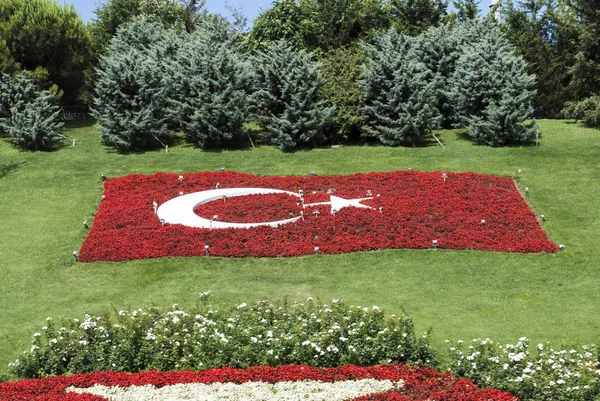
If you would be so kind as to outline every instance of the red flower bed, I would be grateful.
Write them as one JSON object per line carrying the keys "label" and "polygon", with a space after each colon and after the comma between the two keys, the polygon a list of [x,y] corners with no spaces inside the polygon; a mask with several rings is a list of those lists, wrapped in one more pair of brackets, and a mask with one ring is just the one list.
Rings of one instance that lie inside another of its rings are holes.
{"label": "red flower bed", "polygon": [[[313,255],[316,246],[321,254],[333,254],[381,249],[428,249],[436,239],[439,248],[461,250],[470,249],[509,252],[557,252],[557,245],[548,240],[539,223],[511,179],[470,173],[448,173],[445,180],[440,172],[395,171],[388,173],[357,174],[345,176],[260,176],[231,172],[186,174],[181,183],[176,174],[133,175],[106,180],[104,195],[92,228],[81,249],[80,262],[117,261],[150,258],[205,255],[205,245],[209,245],[211,256],[236,257],[262,257]],[[254,195],[213,201],[197,208],[197,213],[208,218],[218,214],[220,221],[241,223],[248,222],[277,221],[304,212],[304,219],[275,228],[264,226],[247,229],[206,229],[167,224],[163,226],[153,211],[153,200],[160,205],[177,196],[217,188],[264,188],[284,190],[299,194],[302,190],[305,205],[330,201],[330,191],[337,197],[347,199],[374,198],[361,202],[373,209],[346,207],[331,215],[330,205],[300,206],[298,197],[286,195]]]}
{"label": "red flower bed", "polygon": [[390,380],[394,382],[403,381],[403,387],[381,394],[360,397],[355,400],[395,400],[400,401],[423,400],[500,401],[516,401],[515,397],[508,393],[495,389],[481,389],[468,379],[453,379],[450,374],[443,374],[432,369],[421,367],[411,367],[401,364],[367,367],[347,366],[325,369],[303,366],[263,367],[254,367],[246,369],[219,368],[196,372],[160,372],[152,371],[135,374],[108,372],[75,375],[68,377],[50,377],[42,379],[31,379],[15,382],[0,383],[0,399],[6,401],[98,401],[107,399],[100,396],[67,392],[68,387],[87,388],[97,384],[112,387],[118,386],[123,387],[151,385],[158,387],[187,383],[202,383],[207,384],[228,382],[239,384],[249,382],[264,382],[273,383],[287,381],[302,381],[307,380],[327,382],[367,379]]}

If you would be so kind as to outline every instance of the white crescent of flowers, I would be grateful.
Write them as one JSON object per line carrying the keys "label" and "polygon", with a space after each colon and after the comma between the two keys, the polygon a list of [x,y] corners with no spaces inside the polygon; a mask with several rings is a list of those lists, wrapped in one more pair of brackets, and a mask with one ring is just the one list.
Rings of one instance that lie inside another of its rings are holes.
{"label": "white crescent of flowers", "polygon": [[187,400],[192,401],[242,400],[253,401],[290,401],[294,400],[311,401],[342,401],[376,393],[381,393],[403,387],[403,382],[393,382],[389,380],[363,379],[328,383],[317,381],[295,381],[279,382],[274,384],[261,382],[249,382],[241,384],[225,383],[204,384],[200,383],[180,384],[166,386],[159,388],[151,385],[124,387],[110,387],[98,385],[88,388],[80,388],[70,387],[66,391],[82,394],[92,394],[104,397],[111,401],[148,401],[152,400],[171,401]]}

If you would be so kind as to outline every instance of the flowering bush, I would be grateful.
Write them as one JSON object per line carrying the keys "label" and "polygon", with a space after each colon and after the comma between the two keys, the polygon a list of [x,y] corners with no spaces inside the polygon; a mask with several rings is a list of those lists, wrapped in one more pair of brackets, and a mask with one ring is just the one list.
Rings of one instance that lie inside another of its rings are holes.
{"label": "flowering bush", "polygon": [[451,344],[451,357],[450,370],[458,376],[471,378],[480,385],[500,388],[511,392],[523,400],[549,401],[560,400],[593,400],[600,399],[600,371],[598,363],[596,346],[586,346],[569,350],[554,350],[547,344],[539,344],[536,351],[531,352],[527,338],[523,337],[515,344],[501,345],[489,340],[474,340],[466,350],[464,343]]}
{"label": "flowering bush", "polygon": [[39,333],[34,333],[32,345],[10,368],[18,377],[39,377],[69,373],[84,373],[98,371],[121,371],[136,372],[149,369],[165,371],[188,369],[197,370],[216,366],[247,367],[257,365],[281,366],[287,364],[305,364],[313,366],[328,367],[352,364],[367,366],[379,363],[406,362],[413,364],[434,364],[434,358],[428,342],[428,333],[421,337],[415,335],[411,317],[393,315],[386,319],[383,311],[377,307],[365,308],[348,306],[336,299],[327,305],[311,299],[304,303],[274,305],[264,300],[253,306],[242,304],[230,310],[222,311],[214,309],[207,304],[205,292],[202,303],[188,311],[181,310],[176,305],[167,313],[155,308],[121,311],[113,315],[99,316],[86,315],[83,320],[72,320],[57,328],[51,318]]}
{"label": "flowering bush", "polygon": [[[366,383],[370,384],[375,394],[348,398],[362,401],[373,400],[392,400],[399,401],[422,400],[501,401],[517,401],[512,395],[495,389],[480,389],[468,379],[454,379],[448,374],[442,374],[430,368],[420,367],[410,367],[404,364],[392,364],[367,367],[347,366],[325,369],[299,365],[277,367],[253,367],[246,369],[216,368],[198,372],[182,371],[170,373],[151,371],[135,374],[104,372],[55,377],[0,383],[0,399],[10,401],[50,400],[55,401],[99,401],[108,399],[96,394],[110,392],[114,400],[135,400],[140,401],[152,399],[173,400],[186,384],[199,383],[207,386],[194,386],[187,394],[192,399],[217,399],[208,397],[208,389],[215,384],[228,383],[241,385],[254,382],[258,386],[264,387],[265,383],[280,384],[274,391],[281,389],[288,391],[289,399],[278,393],[280,400],[322,400],[318,393],[306,389],[308,381],[341,384],[341,388],[360,385],[365,393]],[[252,400],[265,393],[261,391],[252,391],[252,398],[248,397],[249,393],[239,385],[230,399]],[[144,396],[157,393],[156,389],[162,389],[160,398],[126,398],[126,393]]]}
{"label": "flowering bush", "polygon": [[[434,240],[441,249],[471,249],[513,252],[557,252],[557,245],[548,240],[539,223],[511,179],[470,173],[455,173],[396,171],[388,173],[357,174],[345,176],[278,176],[264,177],[234,172],[202,173],[188,174],[180,181],[178,175],[159,173],[150,176],[132,175],[106,181],[104,195],[92,228],[80,251],[80,262],[115,261],[172,256],[205,256],[205,245],[210,246],[210,256],[253,257],[297,256],[312,254],[317,247],[320,253],[333,254],[367,250],[408,248],[421,249],[431,248]],[[303,191],[305,208],[295,197],[275,195],[256,195],[214,201],[196,208],[196,213],[207,218],[218,214],[220,221],[241,222],[274,221],[294,215],[302,218],[295,222],[275,227],[262,226],[245,229],[228,228],[222,229],[193,228],[180,225],[163,225],[154,213],[153,201],[160,205],[177,196],[217,188],[255,187],[286,190],[297,194]],[[360,203],[371,208],[346,207],[332,215],[330,206],[316,203],[328,202],[331,194],[344,199],[373,198]]]}

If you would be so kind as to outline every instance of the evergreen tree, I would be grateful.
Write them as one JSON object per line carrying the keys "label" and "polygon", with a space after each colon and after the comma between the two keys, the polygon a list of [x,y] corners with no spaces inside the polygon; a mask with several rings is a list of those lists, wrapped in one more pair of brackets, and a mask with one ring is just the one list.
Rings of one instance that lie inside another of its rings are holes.
{"label": "evergreen tree", "polygon": [[453,3],[455,9],[456,9],[458,21],[463,22],[472,19],[478,18],[480,11],[478,7],[481,1],[471,0],[454,0]]}
{"label": "evergreen tree", "polygon": [[[1,0],[0,5],[0,65],[2,72],[13,73],[19,68],[32,71],[41,66],[48,71],[50,81],[64,91],[63,103],[72,104],[79,99],[84,85],[84,71],[88,66],[90,59],[89,51],[90,43],[89,37],[83,22],[73,6],[62,6],[57,2],[45,0]],[[6,53],[11,57],[5,59],[2,55]]]}
{"label": "evergreen tree", "polygon": [[367,123],[368,127],[363,136],[375,138],[385,145],[398,146],[415,146],[421,143],[424,137],[433,129],[438,128],[441,118],[439,112],[435,107],[435,93],[432,83],[433,75],[419,59],[413,47],[413,39],[398,33],[392,28],[385,33],[375,37],[373,46],[365,46],[370,58],[361,83],[364,92],[365,104],[363,110],[368,117]]}
{"label": "evergreen tree", "polygon": [[362,70],[366,60],[366,55],[358,48],[341,48],[331,51],[323,58],[321,71],[325,81],[320,92],[320,97],[336,108],[336,112],[331,122],[333,133],[331,134],[332,140],[357,140],[360,136],[360,131],[366,119],[365,114],[360,110],[364,105],[363,94],[358,82],[362,75]]}
{"label": "evergreen tree", "polygon": [[520,1],[515,4],[510,0],[502,2],[501,14],[503,22],[501,26],[507,38],[514,47],[519,55],[523,56],[527,64],[527,71],[538,78],[534,87],[536,94],[534,101],[536,116],[553,118],[558,116],[567,96],[566,88],[568,81],[568,66],[574,57],[572,46],[565,48],[560,16],[554,1],[550,0],[536,0]]}
{"label": "evergreen tree", "polygon": [[437,27],[433,27],[421,35],[414,39],[414,49],[419,60],[424,63],[427,68],[432,74],[431,83],[435,96],[435,100],[434,104],[442,116],[441,126],[447,129],[452,127],[457,121],[456,111],[452,100],[450,97],[450,80],[454,72],[456,62],[460,56],[460,46],[462,46],[461,34],[459,30],[453,29],[448,24]]}
{"label": "evergreen tree", "polygon": [[575,63],[570,72],[572,76],[572,80],[570,84],[570,89],[573,95],[576,100],[581,100],[595,94],[600,94],[600,6],[597,0],[572,0],[568,3],[573,7],[577,14],[579,41],[577,47],[577,53],[575,57]]}
{"label": "evergreen tree", "polygon": [[167,65],[174,56],[179,42],[175,35],[166,30],[162,26],[142,19],[120,29],[109,45],[108,54],[100,60],[93,113],[100,125],[100,132],[104,144],[115,147],[120,151],[140,150],[159,147],[163,143],[168,143],[172,135],[169,125],[167,72]]}
{"label": "evergreen tree", "polygon": [[416,36],[425,31],[430,27],[439,25],[447,13],[447,9],[448,3],[442,0],[391,0],[391,14],[393,18],[393,22],[402,33],[412,36]]}
{"label": "evergreen tree", "polygon": [[204,28],[187,37],[185,42],[178,51],[173,68],[173,89],[171,99],[173,109],[180,118],[185,132],[189,141],[203,148],[227,146],[240,146],[244,143],[243,126],[248,114],[250,95],[254,85],[253,71],[248,62],[243,61],[241,57],[235,50],[235,44],[230,41],[222,41],[219,34],[215,35]]}
{"label": "evergreen tree", "polygon": [[256,62],[257,67],[258,89],[255,95],[256,114],[265,131],[264,136],[266,141],[280,147],[284,150],[291,150],[300,145],[316,146],[324,142],[328,139],[324,134],[324,128],[332,117],[335,111],[334,107],[326,107],[323,101],[318,99],[318,93],[323,84],[319,71],[320,65],[312,61],[311,55],[303,51],[295,52],[281,40],[265,51],[261,52]]}
{"label": "evergreen tree", "polygon": [[39,151],[51,150],[56,146],[63,144],[63,137],[59,132],[63,125],[59,119],[60,109],[54,103],[55,97],[51,92],[37,88],[27,72],[23,72],[17,75],[14,79],[4,73],[0,79],[0,87],[3,93],[0,97],[0,131],[8,134],[16,145],[24,149]]}
{"label": "evergreen tree", "polygon": [[500,146],[525,143],[533,137],[538,130],[535,122],[528,124],[523,123],[533,112],[532,102],[535,92],[531,90],[535,80],[534,76],[527,74],[524,60],[515,54],[513,49],[498,29],[493,26],[494,22],[487,21],[470,25],[471,35],[478,31],[480,40],[467,42],[463,46],[462,54],[456,63],[455,71],[452,77],[452,97],[459,113],[459,120],[462,126],[467,126],[472,139],[478,143],[493,146]]}

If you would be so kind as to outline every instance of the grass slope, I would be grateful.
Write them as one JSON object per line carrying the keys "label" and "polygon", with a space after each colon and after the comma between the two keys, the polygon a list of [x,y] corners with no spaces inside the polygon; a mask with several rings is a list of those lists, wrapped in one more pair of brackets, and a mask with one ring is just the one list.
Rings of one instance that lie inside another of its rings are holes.
{"label": "grass slope", "polygon": [[[489,337],[501,341],[513,341],[522,336],[559,343],[589,343],[599,340],[600,280],[599,268],[600,206],[600,132],[559,121],[539,121],[543,137],[540,147],[491,148],[476,146],[464,139],[462,131],[445,131],[438,134],[447,147],[433,146],[415,149],[379,147],[346,147],[287,153],[268,147],[244,151],[204,152],[185,145],[173,147],[168,152],[119,155],[100,145],[96,127],[90,125],[67,129],[67,135],[78,143],[51,153],[31,153],[16,151],[7,140],[0,140],[0,372],[30,344],[31,334],[42,326],[45,318],[80,317],[87,312],[99,313],[114,308],[196,303],[199,293],[211,289],[216,296],[213,301],[226,306],[265,298],[301,300],[309,296],[330,300],[337,297],[356,305],[378,305],[390,313],[400,312],[402,307],[412,314],[420,331],[432,326],[435,345],[446,339]],[[404,250],[284,259],[230,259],[196,258],[148,260],[117,263],[74,264],[72,252],[78,249],[86,233],[81,222],[93,219],[102,190],[101,173],[116,177],[132,173],[216,171],[222,164],[229,170],[261,174],[283,175],[306,174],[313,168],[320,174],[338,174],[413,168],[424,171],[465,171],[510,176],[519,168],[524,171],[518,178],[519,189],[530,188],[530,204],[537,213],[546,215],[545,229],[553,241],[566,244],[566,250],[558,255],[531,255],[462,251],[424,251]]]}

